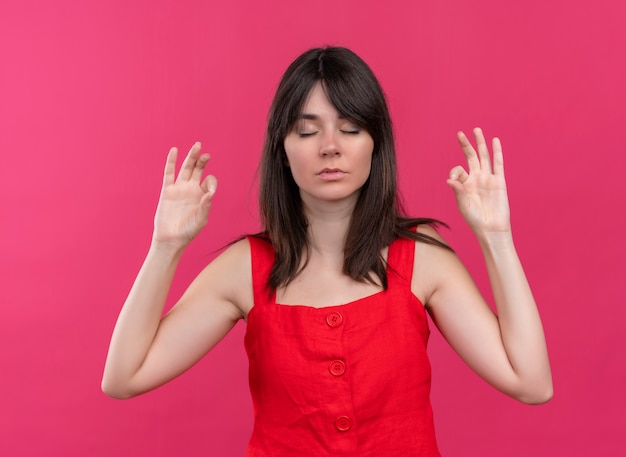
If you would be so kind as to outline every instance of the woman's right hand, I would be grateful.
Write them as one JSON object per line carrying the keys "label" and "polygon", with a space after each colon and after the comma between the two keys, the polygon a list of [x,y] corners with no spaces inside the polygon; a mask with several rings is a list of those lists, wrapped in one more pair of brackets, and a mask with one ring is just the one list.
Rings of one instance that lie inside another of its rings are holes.
{"label": "woman's right hand", "polygon": [[216,177],[209,175],[202,181],[203,170],[211,157],[207,154],[200,154],[201,144],[197,141],[192,147],[184,161],[179,172],[176,177],[176,162],[178,151],[176,147],[171,148],[168,155],[164,173],[163,184],[154,222],[153,244],[164,244],[177,249],[182,249],[200,232],[207,222],[211,202],[216,190],[217,184]]}

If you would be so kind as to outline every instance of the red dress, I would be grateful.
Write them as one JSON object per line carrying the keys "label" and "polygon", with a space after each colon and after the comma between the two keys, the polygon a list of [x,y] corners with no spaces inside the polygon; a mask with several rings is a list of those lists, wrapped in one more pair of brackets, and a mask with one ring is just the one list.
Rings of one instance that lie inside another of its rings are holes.
{"label": "red dress", "polygon": [[429,332],[425,308],[410,290],[415,242],[400,237],[390,245],[388,253],[388,289],[343,305],[315,308],[309,306],[276,304],[274,293],[265,286],[275,257],[270,242],[249,236],[252,259],[254,305],[249,314],[245,345],[249,360],[249,380],[254,409],[254,427],[246,457],[303,457],[307,456],[360,457],[383,457],[440,456],[436,443],[430,399],[431,369],[426,349]]}

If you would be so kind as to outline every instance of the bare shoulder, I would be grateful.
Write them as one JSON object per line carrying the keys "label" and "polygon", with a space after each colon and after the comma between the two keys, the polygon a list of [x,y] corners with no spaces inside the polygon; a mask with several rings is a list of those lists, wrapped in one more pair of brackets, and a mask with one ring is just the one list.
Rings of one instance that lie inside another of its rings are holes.
{"label": "bare shoulder", "polygon": [[445,242],[445,241],[438,231],[431,225],[427,224],[422,224],[417,227],[417,232],[428,236],[443,242]]}
{"label": "bare shoulder", "polygon": [[[430,263],[430,262],[438,260],[455,258],[456,256],[453,251],[449,250],[437,245],[431,244],[425,242],[417,241],[415,248],[415,256],[416,264]],[[430,225],[420,225],[417,230],[420,234],[425,235],[433,239],[446,245],[448,245],[447,241],[443,238],[437,229]]]}
{"label": "bare shoulder", "polygon": [[242,239],[229,246],[208,265],[204,268],[191,284],[186,294],[204,298],[208,301],[230,308],[229,312],[233,314],[233,318],[239,319],[247,317],[247,312],[252,305],[253,298],[250,245],[248,239]]}
{"label": "bare shoulder", "polygon": [[[436,291],[446,279],[460,275],[465,275],[464,268],[457,256],[453,251],[439,246],[420,241],[416,241],[413,273],[412,282],[412,288],[413,292],[422,302],[427,308],[432,302],[432,297]],[[417,231],[447,245],[447,242],[435,228],[429,225],[420,225]]]}

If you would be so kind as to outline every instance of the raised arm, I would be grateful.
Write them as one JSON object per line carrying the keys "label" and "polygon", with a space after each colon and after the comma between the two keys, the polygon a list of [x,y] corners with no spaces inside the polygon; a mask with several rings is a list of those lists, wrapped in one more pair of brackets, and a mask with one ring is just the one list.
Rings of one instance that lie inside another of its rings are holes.
{"label": "raised arm", "polygon": [[146,258],[123,306],[114,329],[105,366],[102,382],[102,391],[115,398],[128,398],[150,390],[170,380],[190,367],[219,341],[234,325],[241,316],[238,305],[248,299],[241,285],[249,274],[249,250],[245,241],[237,243],[212,262],[193,282],[180,300],[163,319],[162,312],[181,253],[206,224],[211,202],[216,190],[216,180],[212,175],[202,180],[203,172],[209,159],[208,154],[200,154],[201,145],[196,142],[185,159],[177,177],[175,173],[177,150],[172,147],[167,159],[161,193],[155,217],[152,241]]}
{"label": "raised arm", "polygon": [[[415,293],[424,296],[426,305],[434,321],[446,339],[467,364],[489,383],[505,393],[526,403],[543,403],[552,397],[551,373],[543,329],[538,310],[513,242],[511,229],[501,144],[497,138],[493,140],[493,167],[482,131],[474,129],[477,152],[462,132],[458,134],[459,143],[467,159],[468,171],[460,166],[453,168],[447,182],[454,191],[460,211],[479,241],[485,260],[493,292],[497,313],[493,313],[479,292],[470,276],[458,258],[451,252],[418,244],[416,248],[416,267],[418,271],[414,278]],[[428,260],[426,268],[420,257]],[[420,275],[428,280],[419,282]]]}

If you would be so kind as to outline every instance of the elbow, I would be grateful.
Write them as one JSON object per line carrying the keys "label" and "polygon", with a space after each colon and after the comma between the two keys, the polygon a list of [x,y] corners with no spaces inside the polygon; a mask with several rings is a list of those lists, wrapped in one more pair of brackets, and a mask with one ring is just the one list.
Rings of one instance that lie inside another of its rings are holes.
{"label": "elbow", "polygon": [[524,392],[516,397],[516,399],[523,403],[530,405],[538,405],[546,403],[552,399],[554,393],[551,381],[547,386],[542,386],[541,388],[537,388]]}
{"label": "elbow", "polygon": [[101,385],[101,389],[104,394],[112,398],[122,400],[128,399],[137,396],[128,389],[123,388],[123,386],[118,385],[105,377],[104,376],[102,380]]}
{"label": "elbow", "polygon": [[111,398],[119,400],[124,400],[129,399],[133,397],[133,395],[125,393],[125,392],[108,389],[103,388],[102,390],[104,394]]}

